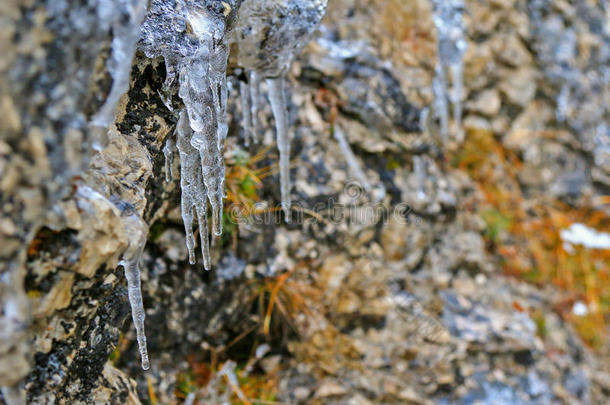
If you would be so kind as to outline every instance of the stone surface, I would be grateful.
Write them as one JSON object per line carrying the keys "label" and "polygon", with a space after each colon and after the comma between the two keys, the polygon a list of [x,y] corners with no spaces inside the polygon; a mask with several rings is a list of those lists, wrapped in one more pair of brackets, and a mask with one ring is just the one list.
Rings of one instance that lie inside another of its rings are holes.
{"label": "stone surface", "polygon": [[[264,38],[279,38],[286,32],[266,30],[265,18],[297,22],[302,17],[292,1],[277,1],[296,13],[261,16],[255,36],[247,37],[248,20],[238,24],[244,45],[230,50],[229,136],[226,146],[228,184],[251,184],[230,178],[241,170],[260,170],[261,183],[254,186],[262,207],[277,208],[280,197],[273,150],[273,119],[268,103],[260,103],[261,146],[243,147],[237,90],[244,60],[269,63],[268,69],[288,69],[289,121],[294,137],[292,160],[294,223],[285,225],[278,217],[257,212],[225,228],[225,236],[215,241],[211,273],[189,264],[180,212],[179,178],[165,182],[163,147],[176,126],[177,116],[166,107],[183,108],[175,87],[166,85],[167,67],[160,55],[191,46],[188,26],[167,26],[134,57],[129,89],[117,105],[116,118],[107,134],[86,125],[106,100],[112,81],[107,65],[114,33],[101,5],[113,5],[118,16],[127,1],[4,1],[0,22],[0,111],[0,358],[0,403],[15,390],[25,392],[28,403],[179,403],[189,395],[202,401],[209,376],[228,360],[251,365],[251,376],[276,383],[274,400],[297,404],[512,403],[609,403],[608,342],[594,355],[572,330],[556,304],[566,297],[553,288],[536,286],[504,276],[483,235],[480,191],[466,173],[448,163],[433,120],[421,121],[421,110],[433,103],[430,87],[435,65],[435,33],[430,4],[426,0],[332,1],[319,33],[291,65]],[[578,205],[606,195],[610,182],[608,143],[608,19],[598,2],[483,1],[466,1],[465,132],[489,131],[523,161],[515,181],[532,200],[546,194]],[[124,219],[135,214],[151,227],[141,266],[151,372],[141,372],[120,257],[130,243]],[[340,126],[373,190],[368,192],[354,177],[331,131]],[[254,0],[202,2],[232,22],[241,8],[254,13]],[[153,0],[168,13],[175,11],[175,1]],[[258,358],[252,353],[264,341],[272,348]],[[320,2],[312,1],[303,18],[313,18]],[[240,167],[239,156],[260,159]],[[275,290],[275,306],[268,304]]]}

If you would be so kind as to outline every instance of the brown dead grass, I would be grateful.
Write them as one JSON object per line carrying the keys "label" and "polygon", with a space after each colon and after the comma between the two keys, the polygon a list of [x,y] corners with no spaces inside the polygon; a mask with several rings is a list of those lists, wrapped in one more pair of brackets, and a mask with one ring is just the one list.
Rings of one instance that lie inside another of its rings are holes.
{"label": "brown dead grass", "polygon": [[[478,184],[485,198],[483,216],[487,224],[487,239],[492,250],[501,260],[505,273],[540,285],[550,283],[565,291],[565,298],[554,307],[562,317],[572,323],[586,342],[593,347],[598,347],[607,341],[610,318],[610,253],[606,250],[585,249],[577,246],[572,253],[565,250],[559,232],[574,223],[579,222],[598,230],[610,230],[610,217],[593,207],[573,207],[544,195],[534,199],[524,199],[516,176],[522,166],[522,160],[501,145],[489,131],[474,131],[468,134],[465,144],[453,157],[454,166],[467,172]],[[573,303],[579,300],[586,302],[589,312],[584,316],[577,316],[572,313]]]}

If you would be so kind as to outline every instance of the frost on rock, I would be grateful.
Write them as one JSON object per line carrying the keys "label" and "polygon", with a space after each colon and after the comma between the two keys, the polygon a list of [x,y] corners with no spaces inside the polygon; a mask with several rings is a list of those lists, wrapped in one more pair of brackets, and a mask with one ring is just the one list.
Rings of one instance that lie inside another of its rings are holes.
{"label": "frost on rock", "polygon": [[122,219],[128,239],[129,245],[119,264],[123,266],[127,282],[128,296],[131,308],[133,321],[136,331],[137,341],[141,358],[141,365],[144,370],[149,369],[149,362],[144,325],[145,313],[144,311],[141,287],[139,263],[147,240],[148,232],[147,224],[137,215],[132,215]]}
{"label": "frost on rock", "polygon": [[113,38],[111,48],[111,56],[108,62],[108,68],[113,80],[111,89],[102,107],[92,119],[92,124],[99,127],[106,128],[114,121],[114,114],[116,106],[120,98],[128,90],[130,72],[140,31],[140,26],[146,14],[147,0],[121,0],[117,2],[100,2],[99,13],[103,20],[109,20],[113,33]]}
{"label": "frost on rock", "polygon": [[[463,76],[463,58],[467,46],[464,31],[463,17],[464,5],[463,0],[433,0],[434,8],[434,23],[437,29],[437,38],[438,60],[436,68],[436,73],[433,84],[433,90],[435,98],[435,111],[441,123],[441,136],[444,141],[448,140],[449,134],[449,116],[447,99],[451,102],[455,128],[454,137],[460,143],[463,138],[461,120],[463,107],[462,103],[464,95]],[[449,91],[449,82],[451,82],[451,88]]]}

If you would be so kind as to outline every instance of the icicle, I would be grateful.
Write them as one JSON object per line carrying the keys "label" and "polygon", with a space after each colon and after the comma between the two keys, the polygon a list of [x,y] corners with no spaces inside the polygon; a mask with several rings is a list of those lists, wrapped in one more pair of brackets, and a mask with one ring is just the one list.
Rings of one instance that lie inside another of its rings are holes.
{"label": "icicle", "polygon": [[284,94],[284,77],[280,76],[276,78],[268,78],[267,82],[269,89],[269,96],[276,126],[276,136],[279,153],[280,182],[281,196],[281,203],[285,216],[286,221],[289,222],[291,217],[290,212],[291,201],[290,192],[290,137],[288,131],[287,107]]}
{"label": "icicle", "polygon": [[243,137],[245,146],[248,147],[252,138],[252,121],[251,117],[250,96],[250,88],[248,83],[240,81],[240,97],[241,105],[242,119]]}
{"label": "icicle", "polygon": [[201,170],[209,201],[212,208],[212,228],[215,235],[222,234],[222,217],[225,171],[222,150],[228,128],[226,124],[226,99],[227,95],[226,74],[226,66],[228,55],[228,47],[223,43],[224,21],[210,15],[205,10],[195,9],[187,12],[187,18],[199,42],[197,51],[181,63],[179,94],[186,107],[190,125],[193,131],[191,145],[200,152]]}
{"label": "icicle", "polygon": [[222,215],[223,205],[225,168],[218,146],[218,139],[211,130],[206,133],[202,132],[194,132],[191,144],[200,150],[201,166],[201,170],[203,174],[203,180],[207,190],[208,199],[212,208],[212,225],[213,233],[217,236],[222,235]]}
{"label": "icicle", "polygon": [[193,264],[196,262],[194,250],[193,221],[193,209],[196,210],[199,223],[199,228],[201,239],[201,246],[204,263],[204,268],[208,271],[211,267],[211,261],[209,251],[209,242],[207,220],[207,194],[202,175],[199,151],[192,146],[191,141],[193,133],[188,121],[188,117],[185,111],[179,112],[179,119],[176,129],[177,139],[176,143],[180,155],[181,177],[181,211],[185,229],[187,250],[189,254],[189,263]]}
{"label": "icicle", "polygon": [[250,113],[252,125],[251,124],[252,135],[252,139],[254,143],[259,143],[260,125],[259,117],[260,95],[260,85],[261,79],[259,74],[252,70],[249,74],[249,80],[248,84],[249,88],[251,113]]}
{"label": "icicle", "polygon": [[149,363],[144,325],[145,314],[143,306],[141,287],[139,263],[145,246],[148,234],[148,227],[140,217],[133,215],[122,219],[129,242],[129,246],[122,259],[118,264],[123,266],[128,287],[128,295],[131,308],[133,321],[136,331],[137,340],[141,358],[141,363],[142,369],[149,370]]}
{"label": "icicle", "polygon": [[166,182],[170,182],[173,177],[173,153],[175,146],[175,141],[172,136],[168,136],[165,146],[163,148],[163,152],[165,160],[165,174]]}
{"label": "icicle", "polygon": [[462,102],[464,90],[463,83],[463,61],[453,63],[450,67],[452,86],[452,90],[450,95],[453,111],[453,118],[456,129],[456,133],[455,137],[459,144],[463,141],[463,136],[462,119],[463,107]]}
{"label": "icicle", "polygon": [[224,144],[228,133],[227,114],[226,110],[228,93],[227,88],[227,79],[226,74],[229,49],[227,45],[222,41],[216,44],[210,54],[209,77],[213,100],[216,111],[218,139],[218,149],[222,152],[224,149]]}
{"label": "icicle", "polygon": [[562,86],[559,94],[557,98],[556,116],[557,122],[564,122],[568,116],[568,112],[570,97],[571,94],[569,85],[567,83]]}
{"label": "icicle", "polygon": [[172,58],[165,56],[166,77],[163,84],[161,89],[158,93],[165,106],[171,111],[173,111],[172,98],[171,99],[172,89],[174,86],[176,79],[177,73],[176,62],[172,60]]}
{"label": "icicle", "polygon": [[[222,231],[222,212],[224,189],[224,165],[219,148],[216,114],[215,108],[208,92],[203,91],[210,86],[202,85],[201,81],[207,81],[205,75],[189,75],[189,69],[181,75],[180,94],[186,106],[190,125],[193,134],[190,140],[192,146],[199,151],[200,159],[199,167],[203,177],[203,181],[207,190],[207,197],[212,207],[212,215],[213,231],[215,235],[220,235]],[[204,69],[203,62],[193,61],[190,65],[198,65],[193,69],[198,73]]]}
{"label": "icicle", "polygon": [[443,69],[441,65],[437,64],[435,70],[436,74],[433,80],[433,91],[435,99],[434,106],[435,114],[440,122],[441,139],[445,144],[448,140],[449,134],[449,114],[447,98],[447,83]]}
{"label": "icicle", "polygon": [[362,187],[367,193],[371,192],[372,188],[360,166],[342,130],[339,125],[335,125],[333,133],[335,138],[340,146],[341,150],[347,161],[348,165],[351,170],[353,174],[360,183]]}
{"label": "icicle", "polygon": [[[434,6],[434,21],[437,31],[438,63],[435,70],[435,78],[433,84],[433,91],[436,99],[435,106],[436,112],[441,122],[441,134],[443,139],[447,140],[449,131],[447,98],[451,101],[453,112],[454,125],[456,129],[454,136],[457,141],[461,142],[463,137],[461,121],[462,113],[462,100],[464,95],[463,76],[463,58],[467,47],[462,16],[464,7],[463,0],[433,0]],[[452,86],[450,94],[448,90],[448,81],[450,77]]]}
{"label": "icicle", "polygon": [[425,107],[420,111],[419,121],[421,130],[423,134],[423,135],[427,137],[431,135],[430,132],[430,125],[429,121],[430,117],[430,112],[429,108]]}
{"label": "icicle", "polygon": [[135,52],[140,30],[140,26],[145,17],[148,2],[145,0],[124,0],[124,5],[128,19],[127,23],[123,17],[123,13],[116,13],[117,17],[112,24],[113,35],[112,46],[112,53],[111,58],[108,63],[108,68],[113,80],[112,86],[108,96],[100,110],[92,119],[92,124],[99,127],[107,128],[114,120],[114,115],[116,106],[121,96],[127,91],[129,84],[129,79],[133,56]]}
{"label": "icicle", "polygon": [[205,200],[203,200],[203,203],[197,203],[195,207],[198,221],[199,225],[199,229],[201,249],[204,265],[204,269],[209,271],[211,268],[210,243],[207,215],[207,208]]}
{"label": "icicle", "polygon": [[417,198],[420,200],[426,200],[425,186],[426,180],[426,163],[424,159],[420,156],[415,155],[413,158],[414,173],[415,173],[417,184]]}
{"label": "icicle", "polygon": [[237,376],[235,373],[236,363],[232,361],[227,361],[218,373],[218,377],[225,376],[229,383],[230,391],[234,391],[238,398],[244,403],[250,403],[250,402],[244,392],[241,390]]}
{"label": "icicle", "polygon": [[188,394],[185,400],[184,405],[194,405],[196,397],[197,392],[193,391]]}

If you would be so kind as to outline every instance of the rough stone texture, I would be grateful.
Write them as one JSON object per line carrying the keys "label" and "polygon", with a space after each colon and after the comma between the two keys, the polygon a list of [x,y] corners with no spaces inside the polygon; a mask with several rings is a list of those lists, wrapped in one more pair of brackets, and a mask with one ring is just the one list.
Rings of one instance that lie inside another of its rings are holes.
{"label": "rough stone texture", "polygon": [[111,40],[109,26],[98,19],[96,6],[84,6],[78,2],[63,1],[54,3],[54,7],[46,7],[42,1],[8,1],[3,4],[0,39],[3,51],[3,58],[0,68],[0,84],[3,114],[8,118],[2,120],[0,146],[2,225],[0,244],[1,303],[5,311],[12,311],[10,315],[1,317],[0,385],[12,385],[28,373],[27,359],[33,356],[27,344],[28,312],[23,283],[27,245],[43,224],[53,225],[56,220],[50,208],[69,191],[71,178],[81,174],[92,143],[93,135],[87,127],[87,116],[100,105],[101,93],[99,89],[98,63]]}
{"label": "rough stone texture", "polygon": [[[150,401],[147,376],[160,404],[174,402],[181,377],[192,370],[192,357],[205,362],[212,351],[225,359],[247,362],[253,346],[266,338],[273,349],[257,366],[258,372],[278,378],[278,399],[290,403],[336,404],[473,403],[609,403],[610,375],[607,344],[594,357],[553,308],[560,294],[550,287],[542,289],[502,276],[493,257],[486,252],[476,206],[479,192],[466,175],[444,164],[438,141],[419,121],[420,109],[432,103],[430,87],[434,63],[434,31],[428,2],[422,0],[332,1],[321,32],[290,68],[290,123],[296,139],[292,156],[295,205],[311,209],[332,199],[348,209],[320,211],[324,220],[303,215],[303,224],[240,222],[213,249],[214,272],[206,273],[188,263],[179,208],[179,179],[165,183],[162,148],[178,121],[160,96],[167,73],[164,61],[137,54],[132,67],[130,88],[117,107],[117,117],[100,152],[91,152],[96,135],[86,124],[102,104],[112,81],[105,68],[112,36],[109,26],[99,23],[98,2],[4,0],[0,20],[0,103],[3,118],[0,126],[0,386],[21,385],[30,403],[135,403]],[[577,203],[605,193],[610,188],[606,133],[591,129],[591,121],[608,125],[608,82],[585,83],[563,121],[556,119],[557,98],[566,79],[552,70],[553,37],[539,31],[532,7],[546,6],[547,30],[569,25],[582,48],[569,70],[574,84],[608,66],[608,14],[595,2],[498,1],[482,2],[466,1],[469,45],[465,61],[465,128],[490,130],[525,159],[521,185],[532,193],[550,193]],[[146,376],[139,365],[123,274],[116,264],[129,242],[121,218],[136,213],[152,227],[141,267],[151,370]],[[258,302],[262,282],[274,282],[289,272],[289,289],[307,298],[308,304],[268,335],[260,327],[265,310]],[[331,125],[341,126],[377,195],[368,195],[353,184],[349,168],[331,134]],[[227,156],[240,147],[239,106],[231,100]],[[412,170],[414,153],[424,158],[428,169],[424,200],[417,195],[418,181]],[[279,205],[279,188],[273,177],[265,179],[258,195],[270,205]],[[259,114],[268,141],[250,151],[252,156],[271,144],[272,120],[269,106]],[[533,311],[546,320],[546,337],[537,336]],[[232,70],[239,68],[236,48],[231,55]],[[276,155],[265,155],[262,165],[275,164]],[[231,2],[230,13],[238,12],[240,2]]]}

